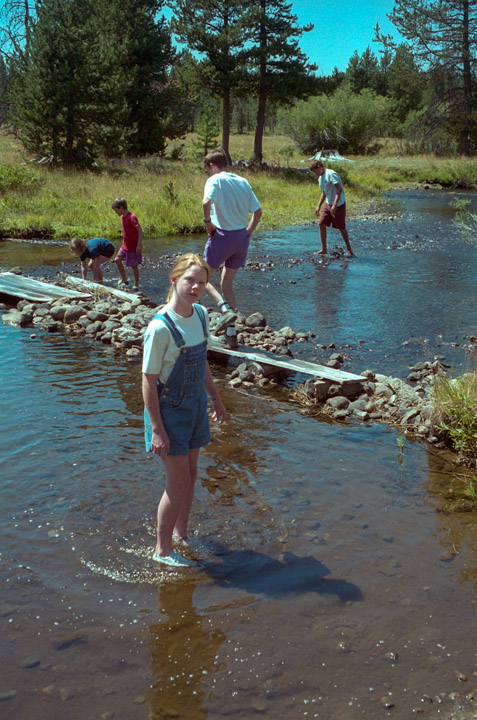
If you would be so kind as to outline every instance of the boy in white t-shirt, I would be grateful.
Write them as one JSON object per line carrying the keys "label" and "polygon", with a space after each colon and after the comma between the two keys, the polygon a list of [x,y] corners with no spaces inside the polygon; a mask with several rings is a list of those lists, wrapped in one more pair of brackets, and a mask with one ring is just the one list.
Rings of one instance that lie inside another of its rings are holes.
{"label": "boy in white t-shirt", "polygon": [[[224,265],[221,276],[221,286],[223,298],[210,281],[206,288],[207,293],[217,303],[222,314],[215,328],[216,332],[227,327],[226,334],[220,339],[232,349],[238,346],[235,324],[236,316],[236,300],[233,288],[233,281],[238,269],[245,265],[251,235],[258,224],[262,215],[260,204],[247,180],[233,173],[227,172],[227,159],[225,153],[221,148],[208,153],[203,162],[209,177],[205,185],[202,205],[205,225],[209,236],[205,247],[204,258],[213,271]],[[249,222],[250,213],[252,217]]]}
{"label": "boy in white t-shirt", "polygon": [[[325,168],[321,161],[316,160],[311,163],[310,169],[318,178],[319,186],[322,192],[318,206],[315,210],[315,214],[319,219],[319,225],[321,245],[321,249],[317,254],[322,255],[327,253],[327,227],[332,227],[339,230],[345,243],[349,257],[353,257],[354,254],[351,248],[348,233],[346,226],[346,208],[344,188],[340,176],[336,172]],[[321,209],[324,202],[323,211]]]}

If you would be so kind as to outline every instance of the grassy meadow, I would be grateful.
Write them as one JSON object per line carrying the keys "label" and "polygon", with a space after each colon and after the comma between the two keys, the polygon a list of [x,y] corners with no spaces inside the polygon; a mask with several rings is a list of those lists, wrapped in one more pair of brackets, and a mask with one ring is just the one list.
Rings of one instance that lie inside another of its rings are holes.
{"label": "grassy meadow", "polygon": [[[146,236],[186,234],[205,231],[202,220],[201,201],[206,176],[199,159],[193,157],[192,134],[170,144],[164,158],[153,157],[102,162],[95,171],[52,169],[33,163],[14,139],[0,135],[0,237],[20,235],[39,235],[60,238],[104,236],[113,240],[120,236],[120,224],[110,205],[117,196],[126,197],[129,206],[138,216]],[[344,180],[349,213],[365,204],[372,197],[390,188],[393,184],[436,183],[454,187],[471,186],[477,177],[477,160],[449,159],[418,156],[400,158],[395,147],[388,141],[377,155],[354,157],[352,163],[334,165]],[[315,176],[305,171],[310,159],[297,153],[286,136],[274,135],[264,137],[264,159],[271,168],[264,172],[254,172],[247,169],[239,170],[251,183],[264,211],[260,229],[305,223],[313,219],[319,193]],[[252,154],[253,134],[237,135],[231,135],[230,149],[233,160],[248,159]],[[174,147],[187,159],[171,160],[166,156],[174,154]]]}

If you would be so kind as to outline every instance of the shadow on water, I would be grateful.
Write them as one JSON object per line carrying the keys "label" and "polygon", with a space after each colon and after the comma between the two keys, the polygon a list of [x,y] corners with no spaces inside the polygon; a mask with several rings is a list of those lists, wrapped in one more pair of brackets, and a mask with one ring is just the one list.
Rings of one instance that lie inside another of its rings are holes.
{"label": "shadow on water", "polygon": [[359,587],[345,580],[324,577],[331,572],[325,565],[311,556],[300,557],[291,552],[284,552],[282,561],[252,550],[229,551],[225,548],[217,548],[216,553],[222,562],[208,565],[204,568],[205,573],[224,587],[235,587],[243,589],[250,593],[262,594],[272,598],[279,598],[285,595],[313,592],[323,595],[336,595],[341,602],[360,601],[363,597]]}

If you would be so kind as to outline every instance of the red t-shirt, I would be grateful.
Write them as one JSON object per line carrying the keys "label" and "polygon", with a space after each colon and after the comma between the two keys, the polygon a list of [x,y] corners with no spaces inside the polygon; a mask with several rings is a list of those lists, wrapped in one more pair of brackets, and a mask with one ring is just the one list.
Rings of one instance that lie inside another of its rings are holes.
{"label": "red t-shirt", "polygon": [[121,216],[121,221],[123,237],[122,249],[123,249],[129,252],[135,252],[137,247],[139,234],[138,230],[139,224],[137,216],[129,211],[127,213]]}

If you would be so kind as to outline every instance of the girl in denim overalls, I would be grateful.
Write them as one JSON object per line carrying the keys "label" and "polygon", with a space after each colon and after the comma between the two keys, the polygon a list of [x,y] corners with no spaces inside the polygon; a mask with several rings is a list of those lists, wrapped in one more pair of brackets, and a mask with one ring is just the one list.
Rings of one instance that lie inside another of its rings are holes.
{"label": "girl in denim overalls", "polygon": [[209,280],[210,268],[200,256],[190,253],[177,260],[170,276],[171,286],[167,305],[162,308],[149,325],[144,338],[143,379],[143,396],[145,404],[145,430],[146,450],[160,456],[164,464],[167,478],[166,488],[158,506],[157,519],[157,541],[153,556],[156,561],[175,567],[192,564],[172,547],[173,536],[186,542],[188,520],[193,497],[200,447],[211,441],[207,409],[207,392],[214,406],[213,420],[222,423],[226,418],[226,412],[213,381],[206,358],[208,329],[207,314],[198,302]]}

